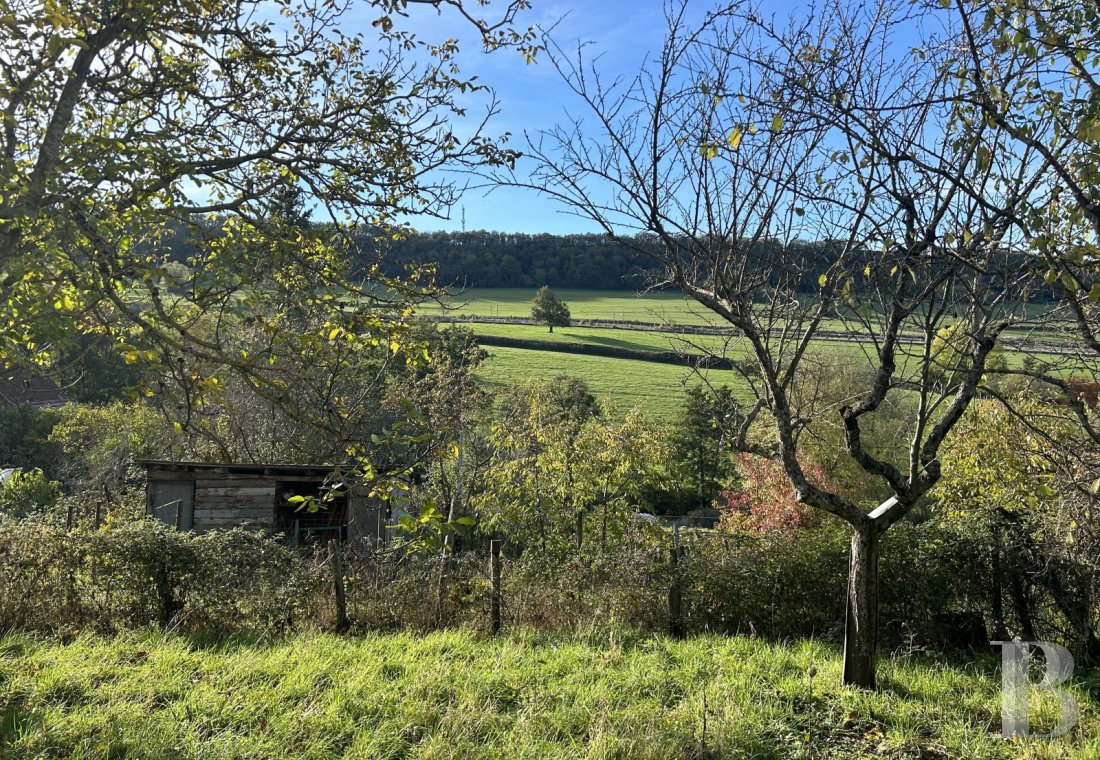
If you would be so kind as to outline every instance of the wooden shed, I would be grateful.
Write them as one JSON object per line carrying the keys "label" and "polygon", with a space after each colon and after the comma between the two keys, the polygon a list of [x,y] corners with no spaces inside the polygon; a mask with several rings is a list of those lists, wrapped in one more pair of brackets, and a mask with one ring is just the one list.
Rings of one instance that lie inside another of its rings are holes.
{"label": "wooden shed", "polygon": [[320,495],[333,468],[324,466],[206,463],[142,460],[147,473],[147,507],[149,514],[180,529],[200,531],[238,527],[244,527],[285,535],[288,543],[298,544],[335,539],[363,549],[385,538],[388,513],[387,505],[354,487],[327,504],[326,508],[313,512],[302,509],[291,497]]}

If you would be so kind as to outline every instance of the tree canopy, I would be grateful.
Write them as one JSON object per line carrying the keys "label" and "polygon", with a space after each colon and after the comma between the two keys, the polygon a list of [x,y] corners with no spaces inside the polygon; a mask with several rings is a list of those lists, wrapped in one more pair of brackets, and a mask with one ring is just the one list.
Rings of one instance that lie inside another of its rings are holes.
{"label": "tree canopy", "polygon": [[[459,192],[437,169],[510,164],[517,154],[484,132],[496,104],[486,88],[457,71],[455,41],[436,44],[402,28],[404,2],[196,0],[173,4],[141,0],[8,3],[0,21],[0,354],[49,365],[81,354],[81,345],[107,343],[127,364],[145,366],[160,383],[178,389],[184,416],[220,394],[230,375],[270,403],[282,405],[301,424],[339,429],[356,399],[330,376],[363,367],[355,352],[377,354],[374,365],[417,360],[421,350],[404,351],[411,306],[431,291],[430,271],[415,267],[394,272],[382,265],[382,245],[366,260],[351,264],[352,230],[366,224],[377,237],[400,235],[408,216],[445,213]],[[473,22],[488,48],[513,44],[530,57],[529,35],[513,30],[512,21],[526,0],[499,4],[495,21],[484,20],[456,0],[420,3],[449,9]],[[368,33],[351,33],[351,11],[366,12],[373,23]],[[316,387],[318,404],[295,403],[303,387]],[[183,242],[191,253],[184,262],[173,261],[173,249]],[[484,111],[475,115],[469,106],[479,96]]]}
{"label": "tree canopy", "polygon": [[571,318],[569,308],[549,287],[544,285],[536,293],[532,306],[532,318],[541,323],[548,325],[551,334],[555,326],[566,327],[570,325]]}

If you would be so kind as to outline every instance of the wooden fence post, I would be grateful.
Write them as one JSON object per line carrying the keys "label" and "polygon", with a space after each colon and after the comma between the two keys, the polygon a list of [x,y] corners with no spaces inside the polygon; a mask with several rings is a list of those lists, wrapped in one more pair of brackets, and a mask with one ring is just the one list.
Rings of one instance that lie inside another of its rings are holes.
{"label": "wooden fence post", "polygon": [[500,552],[501,541],[493,538],[490,543],[490,570],[492,589],[490,617],[492,636],[498,634],[501,628],[501,575]]}
{"label": "wooden fence post", "polygon": [[670,549],[670,567],[671,575],[668,598],[669,628],[669,635],[675,638],[683,638],[685,633],[682,611],[682,587],[681,568],[682,550],[680,540],[679,525],[674,525],[672,535],[672,545]]}
{"label": "wooden fence post", "polygon": [[349,626],[347,611],[345,588],[345,575],[341,547],[337,540],[332,542],[332,551],[330,556],[333,576],[336,617],[335,628],[338,633],[345,632]]}

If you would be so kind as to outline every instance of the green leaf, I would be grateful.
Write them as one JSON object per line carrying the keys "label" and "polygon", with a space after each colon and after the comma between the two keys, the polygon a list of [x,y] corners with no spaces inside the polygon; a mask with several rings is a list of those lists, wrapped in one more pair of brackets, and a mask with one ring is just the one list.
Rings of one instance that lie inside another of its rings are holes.
{"label": "green leaf", "polygon": [[771,124],[771,130],[774,132],[780,132],[784,125],[784,121],[780,114],[776,114],[773,118]]}
{"label": "green leaf", "polygon": [[1095,302],[1100,300],[1100,283],[1095,283],[1097,284],[1093,284],[1089,291],[1088,298],[1089,302]]}
{"label": "green leaf", "polygon": [[979,171],[984,171],[989,168],[991,161],[991,152],[986,146],[978,146],[976,153],[976,163]]}
{"label": "green leaf", "polygon": [[824,287],[828,280],[827,275],[823,274],[819,276],[818,281],[820,287]]}

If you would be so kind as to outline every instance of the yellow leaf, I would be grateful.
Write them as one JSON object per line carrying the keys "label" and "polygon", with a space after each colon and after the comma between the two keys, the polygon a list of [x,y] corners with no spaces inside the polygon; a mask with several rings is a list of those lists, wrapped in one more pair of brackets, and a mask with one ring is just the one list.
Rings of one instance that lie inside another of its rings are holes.
{"label": "yellow leaf", "polygon": [[778,132],[782,129],[784,125],[784,121],[780,114],[776,114],[773,118],[771,124],[771,130],[774,132]]}
{"label": "yellow leaf", "polygon": [[742,141],[743,133],[741,127],[735,127],[730,133],[727,139],[727,141],[731,148],[737,150]]}

